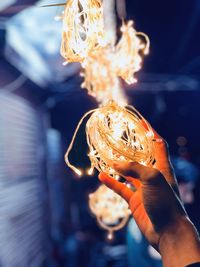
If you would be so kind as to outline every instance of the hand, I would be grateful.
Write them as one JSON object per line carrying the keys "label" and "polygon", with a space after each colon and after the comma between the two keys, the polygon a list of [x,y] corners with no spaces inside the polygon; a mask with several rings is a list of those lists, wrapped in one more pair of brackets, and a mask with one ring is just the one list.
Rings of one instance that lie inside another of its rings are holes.
{"label": "hand", "polygon": [[[161,253],[165,266],[183,266],[183,262],[188,264],[200,260],[199,243],[195,229],[189,220],[182,204],[178,196],[178,190],[175,176],[170,161],[166,142],[154,131],[155,137],[155,158],[156,162],[153,168],[144,166],[138,163],[132,162],[126,162],[122,163],[118,162],[113,162],[113,168],[131,184],[137,189],[133,191],[125,185],[103,173],[99,174],[99,179],[106,185],[124,198],[128,203],[134,218],[139,227],[151,245],[152,245]],[[194,254],[193,253],[189,254],[189,257],[182,259],[182,255],[185,255],[182,248],[183,241],[189,242],[191,250],[191,242],[195,241],[192,246]],[[169,255],[174,253],[176,249],[176,257],[173,256],[173,265],[169,261]],[[184,236],[188,239],[187,240],[183,240]]]}

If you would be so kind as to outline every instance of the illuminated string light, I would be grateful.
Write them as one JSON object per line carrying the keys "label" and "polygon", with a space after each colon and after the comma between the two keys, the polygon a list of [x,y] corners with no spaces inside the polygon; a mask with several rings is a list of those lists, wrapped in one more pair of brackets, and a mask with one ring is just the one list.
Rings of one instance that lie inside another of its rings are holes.
{"label": "illuminated string light", "polygon": [[[100,172],[104,172],[116,178],[119,176],[112,167],[112,161],[132,161],[140,163],[147,166],[153,164],[154,160],[154,145],[153,141],[154,135],[149,125],[137,110],[130,106],[124,107],[119,105],[112,101],[104,106],[89,112],[81,119],[79,127],[87,115],[91,115],[86,124],[86,135],[89,148],[89,156],[91,163],[91,168],[87,174],[91,175],[95,167]],[[72,165],[70,163],[68,157],[73,145],[78,130],[77,128],[71,143],[65,156],[66,163],[77,173],[77,169]]]}
{"label": "illuminated string light", "polygon": [[131,211],[129,210],[127,202],[123,199],[117,194],[104,185],[101,185],[95,192],[89,195],[89,206],[91,211],[96,217],[97,221],[101,228],[102,228],[108,231],[107,239],[112,239],[113,237],[113,232],[119,230],[124,227],[128,220],[131,213]]}
{"label": "illuminated string light", "polygon": [[61,55],[69,62],[78,62],[82,63],[87,56],[89,51],[90,51],[97,47],[103,40],[103,10],[101,0],[68,0],[66,4],[63,19],[63,27],[61,49]]}
{"label": "illuminated string light", "polygon": [[[128,84],[132,84],[138,81],[134,78],[134,74],[141,69],[142,61],[141,51],[143,54],[147,54],[149,50],[149,45],[150,45],[148,37],[143,33],[136,32],[133,26],[133,22],[129,21],[126,25],[124,22],[121,28],[122,36],[116,47],[109,45],[99,48],[89,52],[83,66],[85,71],[81,73],[84,78],[84,81],[82,87],[87,89],[89,94],[96,98],[98,102],[102,103],[106,103],[109,99],[115,101],[119,104],[127,104],[127,100],[123,93],[120,83],[119,78],[120,77],[125,80]],[[141,36],[145,39],[145,43],[142,41]]]}
{"label": "illuminated string light", "polygon": [[[142,59],[141,52],[146,55],[149,51],[149,48],[150,44],[148,36],[146,34],[138,32],[133,28],[133,21],[129,21],[126,25],[124,22],[121,28],[122,36],[119,42],[116,47],[116,57],[115,55],[116,61],[115,66],[117,75],[124,79],[128,84],[132,84],[138,81],[134,78],[134,74],[141,69]],[[145,38],[145,43],[141,41],[141,36]]]}
{"label": "illuminated string light", "polygon": [[125,108],[116,104],[115,102],[111,102],[97,110],[92,114],[86,125],[86,132],[89,149],[89,156],[92,166],[96,168],[100,172],[105,172],[115,177],[117,174],[112,168],[110,163],[113,161],[133,161],[138,162],[144,165],[151,165],[154,159],[153,154],[154,149],[152,139],[153,141],[153,133],[147,122],[143,118],[143,126],[140,121],[142,117],[134,108],[130,107]]}
{"label": "illuminated string light", "polygon": [[[134,74],[141,69],[143,55],[148,53],[150,43],[148,37],[143,33],[138,32],[133,28],[133,21],[123,22],[121,29],[121,37],[118,43],[116,43],[116,29],[114,18],[114,14],[110,14],[115,9],[105,0],[103,6],[101,0],[69,0],[66,4],[63,16],[63,27],[61,49],[61,55],[66,59],[66,64],[70,62],[80,62],[83,68],[81,75],[84,79],[82,87],[87,89],[89,94],[93,96],[102,105],[98,108],[87,112],[80,121],[77,127],[65,156],[66,163],[74,172],[80,176],[84,173],[69,162],[69,154],[72,149],[76,135],[84,119],[88,116],[90,116],[86,124],[86,136],[89,149],[89,156],[91,163],[91,167],[87,172],[88,175],[92,175],[95,168],[100,172],[104,172],[119,180],[119,176],[113,168],[111,164],[113,160],[124,161],[135,161],[145,165],[153,164],[154,158],[153,133],[151,128],[141,115],[133,107],[127,106],[127,100],[121,87],[120,78],[129,84],[136,82]],[[121,229],[126,223],[130,214],[127,203],[119,196],[102,184],[96,192],[90,195],[89,205],[92,212],[97,218],[98,224],[109,232],[108,238],[111,239],[114,231]],[[107,14],[103,14],[103,8],[107,8],[110,15],[109,20]]]}
{"label": "illuminated string light", "polygon": [[[113,33],[114,29],[108,22],[105,23],[106,29],[104,32],[104,22],[103,9],[101,0],[69,0],[66,5],[63,17],[63,25],[61,49],[61,54],[65,59],[67,64],[70,62],[80,62],[83,68],[82,75],[84,78],[84,82],[82,83],[82,87],[87,89],[89,94],[96,98],[99,103],[105,103],[109,100],[114,100],[120,104],[127,104],[127,101],[122,90],[119,77],[123,79],[129,84],[133,83],[137,81],[134,77],[134,74],[141,69],[142,61],[142,57],[141,53],[148,54],[150,41],[145,33],[138,32],[134,29],[132,20],[123,24],[121,28],[122,36],[117,45],[115,45],[115,38]],[[106,7],[110,8],[109,4],[105,3]],[[143,43],[141,36],[145,41]],[[110,23],[114,20],[111,19]]]}
{"label": "illuminated string light", "polygon": [[128,103],[121,86],[120,80],[116,74],[117,69],[116,68],[116,56],[111,46],[107,46],[105,47],[101,47],[98,49],[90,52],[86,60],[85,59],[84,71],[82,75],[84,77],[84,81],[82,87],[87,89],[89,95],[93,96],[99,103],[105,104],[109,99],[117,102],[124,105]]}

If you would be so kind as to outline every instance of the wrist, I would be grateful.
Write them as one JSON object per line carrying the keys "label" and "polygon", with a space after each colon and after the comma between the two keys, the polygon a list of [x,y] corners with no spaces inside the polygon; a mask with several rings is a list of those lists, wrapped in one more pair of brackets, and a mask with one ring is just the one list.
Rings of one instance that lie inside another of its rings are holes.
{"label": "wrist", "polygon": [[200,261],[200,243],[199,239],[198,234],[194,226],[187,216],[181,216],[178,218],[162,232],[159,242],[159,250],[162,257],[164,267],[172,266],[175,267],[184,267],[190,264]]}

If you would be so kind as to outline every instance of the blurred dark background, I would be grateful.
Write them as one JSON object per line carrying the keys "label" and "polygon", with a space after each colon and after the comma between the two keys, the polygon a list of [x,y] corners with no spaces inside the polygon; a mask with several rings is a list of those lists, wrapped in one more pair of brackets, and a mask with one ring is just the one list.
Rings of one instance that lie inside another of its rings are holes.
{"label": "blurred dark background", "polygon": [[[62,7],[48,8],[40,8],[41,5],[62,2],[57,0],[36,1],[32,0],[0,0],[0,7],[0,183],[0,267],[94,267],[139,267],[157,267],[158,259],[137,265],[135,260],[130,264],[128,255],[130,250],[129,231],[125,228],[117,233],[113,242],[108,244],[105,240],[105,232],[99,229],[94,218],[90,215],[87,204],[88,194],[94,191],[98,184],[97,177],[78,180],[64,164],[64,154],[77,124],[83,114],[92,108],[97,107],[95,100],[88,96],[86,90],[80,89],[81,79],[79,75],[80,67],[77,63],[62,67],[63,60],[59,54],[61,35],[61,22],[53,19],[62,12]],[[196,227],[200,230],[200,183],[199,179],[200,157],[199,131],[200,127],[199,113],[200,101],[200,1],[196,0],[152,0],[127,0],[127,18],[134,20],[136,29],[147,33],[151,41],[150,55],[144,59],[143,69],[137,74],[138,82],[135,86],[124,86],[130,101],[167,141],[176,165],[180,183],[192,183],[189,189],[184,187],[183,195],[189,194],[190,198],[185,201],[187,210]],[[87,163],[85,144],[79,139],[79,144],[74,154],[82,165]],[[133,249],[134,258],[141,257],[137,251]],[[143,245],[142,250],[149,250]]]}

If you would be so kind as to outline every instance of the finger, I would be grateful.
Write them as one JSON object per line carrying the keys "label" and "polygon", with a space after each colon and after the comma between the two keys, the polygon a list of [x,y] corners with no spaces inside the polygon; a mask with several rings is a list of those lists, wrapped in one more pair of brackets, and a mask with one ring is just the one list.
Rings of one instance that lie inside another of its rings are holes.
{"label": "finger", "polygon": [[140,122],[143,127],[147,130],[149,130],[149,128],[150,124],[148,123],[147,122],[144,118],[141,118]]}
{"label": "finger", "polygon": [[154,165],[154,167],[162,173],[167,181],[167,182],[173,186],[177,187],[177,183],[173,169],[170,159],[168,145],[166,141],[159,135],[155,129],[150,126],[154,135],[154,156],[156,161]]}
{"label": "finger", "polygon": [[148,122],[144,119],[143,120],[142,118],[141,123],[146,130],[150,129],[148,128],[150,127],[153,132],[154,136],[154,156],[156,161],[154,165],[154,168],[160,171],[164,176],[164,177],[170,185],[171,184],[176,190],[177,193],[178,191],[177,182],[170,159],[169,154],[168,145],[167,143]]}
{"label": "finger", "polygon": [[131,197],[133,196],[134,192],[129,188],[125,185],[118,181],[112,178],[106,174],[104,173],[100,173],[99,176],[98,175],[100,181],[108,187],[118,194],[123,198],[129,203]]}
{"label": "finger", "polygon": [[[128,181],[132,181],[133,178],[138,179],[140,178],[140,172],[138,168],[137,163],[129,162],[125,162],[127,161],[121,162],[116,161],[114,162],[113,162],[112,166],[116,171],[117,172]],[[135,165],[135,169],[134,167]]]}
{"label": "finger", "polygon": [[149,130],[149,127],[151,129],[154,135],[155,141],[162,142],[160,141],[164,141],[164,140],[157,132],[150,124],[150,123],[143,118],[144,119],[140,119],[142,120],[140,121],[143,127],[147,130]]}
{"label": "finger", "polygon": [[160,139],[157,138],[152,141],[154,141],[155,149],[155,156],[158,161],[159,161],[159,160],[161,156],[161,160],[162,159],[168,160],[169,158],[168,144],[167,143],[164,139],[160,138]]}
{"label": "finger", "polygon": [[135,178],[130,177],[126,177],[126,180],[130,182],[128,183],[130,183],[137,189],[139,189],[141,186],[142,185],[141,181]]}
{"label": "finger", "polygon": [[160,156],[165,159],[168,160],[168,145],[167,143],[157,132],[145,119],[142,119],[141,122],[142,126],[147,130],[149,130],[150,127],[154,135],[154,139],[153,140],[156,147],[155,152],[155,156],[156,160],[159,160]]}
{"label": "finger", "polygon": [[142,180],[140,181],[142,182],[150,180],[156,178],[161,175],[159,171],[155,169],[147,167],[136,162],[114,162],[113,164],[113,168],[121,175],[125,178],[125,179],[130,180],[130,177],[138,179]]}
{"label": "finger", "polygon": [[131,184],[137,189],[139,189],[140,188],[142,184],[141,185],[141,181],[136,178],[130,177],[132,176],[127,176],[121,175],[127,182]]}
{"label": "finger", "polygon": [[140,122],[141,122],[142,126],[147,130],[149,130],[149,127],[151,129],[154,134],[155,139],[163,139],[151,125],[146,119],[142,118]]}
{"label": "finger", "polygon": [[165,163],[170,165],[169,158],[168,145],[167,143],[157,132],[144,118],[143,120],[142,118],[141,123],[146,130],[149,130],[150,127],[154,135],[154,140],[153,138],[155,148],[154,152],[154,156],[156,160],[157,163],[158,161],[158,170],[161,170],[159,169],[160,165],[159,162]]}
{"label": "finger", "polygon": [[149,124],[154,135],[154,140],[152,141],[156,142],[154,144],[156,147],[155,152],[155,156],[157,159],[155,160],[159,160],[160,157],[165,158],[166,158],[167,161],[168,159],[168,154],[169,156],[168,149],[168,145],[166,141],[161,137],[153,127]]}

